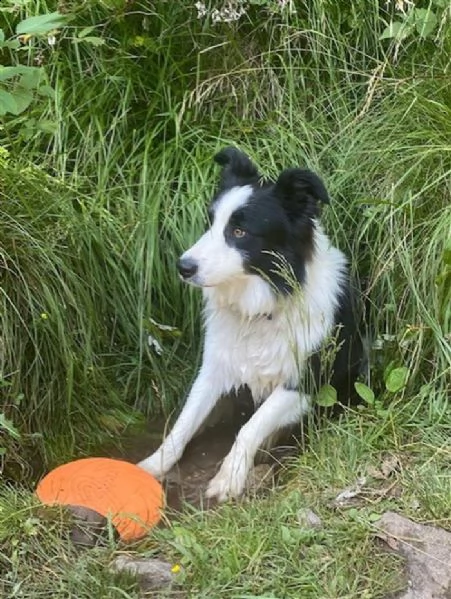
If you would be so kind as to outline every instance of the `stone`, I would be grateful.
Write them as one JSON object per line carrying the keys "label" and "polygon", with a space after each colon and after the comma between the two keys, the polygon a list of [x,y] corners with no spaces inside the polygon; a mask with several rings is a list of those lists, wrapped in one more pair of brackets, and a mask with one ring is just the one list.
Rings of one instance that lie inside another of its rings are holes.
{"label": "stone", "polygon": [[[71,516],[70,540],[79,548],[88,548],[100,545],[105,544],[108,537],[108,519],[103,516],[94,510],[81,506],[67,506]],[[114,529],[113,533],[117,538],[117,533]]]}
{"label": "stone", "polygon": [[170,586],[175,579],[176,575],[173,567],[169,563],[157,558],[141,558],[125,554],[121,554],[111,563],[111,569],[116,572],[126,573],[136,578],[141,590],[144,591],[159,589]]}
{"label": "stone", "polygon": [[386,512],[375,524],[378,530],[377,535],[387,544],[389,548],[402,556],[406,559],[406,572],[408,580],[408,588],[397,599],[449,599],[451,588],[451,533],[443,529],[437,527],[416,523],[405,517],[394,512]]}
{"label": "stone", "polygon": [[303,508],[298,510],[297,519],[299,526],[303,529],[307,530],[316,529],[318,530],[323,528],[323,524],[321,518],[311,510],[307,508]]}

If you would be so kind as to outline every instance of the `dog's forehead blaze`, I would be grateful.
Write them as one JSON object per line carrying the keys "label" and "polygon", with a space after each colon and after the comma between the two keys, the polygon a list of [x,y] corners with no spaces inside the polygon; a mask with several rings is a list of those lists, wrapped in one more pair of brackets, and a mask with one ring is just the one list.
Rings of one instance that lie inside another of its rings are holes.
{"label": "dog's forehead blaze", "polygon": [[249,185],[245,185],[247,186],[235,187],[222,194],[215,202],[213,206],[214,214],[214,227],[216,227],[224,229],[235,211],[239,209],[248,202],[253,193],[253,188]]}

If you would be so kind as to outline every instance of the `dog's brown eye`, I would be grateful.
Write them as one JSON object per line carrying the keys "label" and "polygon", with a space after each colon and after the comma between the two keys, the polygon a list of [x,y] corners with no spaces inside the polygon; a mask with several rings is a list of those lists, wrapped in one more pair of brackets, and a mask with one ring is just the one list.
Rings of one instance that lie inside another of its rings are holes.
{"label": "dog's brown eye", "polygon": [[244,230],[239,228],[235,228],[233,231],[233,233],[234,237],[239,238],[240,238],[244,237],[246,233],[245,232]]}

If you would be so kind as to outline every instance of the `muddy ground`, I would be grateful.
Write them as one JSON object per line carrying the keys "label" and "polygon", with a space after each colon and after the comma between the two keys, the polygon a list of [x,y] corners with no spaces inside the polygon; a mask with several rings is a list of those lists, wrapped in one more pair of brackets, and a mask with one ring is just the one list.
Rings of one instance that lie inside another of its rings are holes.
{"label": "muddy ground", "polygon": [[[166,500],[168,508],[180,511],[186,502],[196,507],[208,508],[213,505],[214,501],[209,502],[204,496],[204,492],[210,480],[218,470],[221,462],[231,448],[238,431],[253,413],[253,405],[249,396],[242,392],[240,395],[224,398],[219,404],[204,426],[187,447],[181,460],[171,471],[165,480]],[[135,463],[148,456],[158,447],[164,434],[171,425],[161,419],[150,424],[147,432],[124,440],[122,448],[107,452],[108,456],[127,460]],[[261,454],[258,461],[272,463],[276,472],[283,457],[293,454],[295,450],[294,442],[286,438],[270,453]]]}

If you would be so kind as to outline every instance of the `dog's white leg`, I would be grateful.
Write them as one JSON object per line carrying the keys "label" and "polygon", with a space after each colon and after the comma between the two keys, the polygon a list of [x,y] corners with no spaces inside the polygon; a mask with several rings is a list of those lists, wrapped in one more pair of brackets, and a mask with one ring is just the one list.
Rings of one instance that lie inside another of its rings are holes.
{"label": "dog's white leg", "polygon": [[241,429],[231,450],[224,460],[219,472],[210,482],[206,493],[207,497],[215,497],[220,501],[224,501],[230,497],[236,497],[243,492],[248,474],[254,462],[255,455],[258,449],[268,437],[279,429],[299,421],[303,415],[309,411],[310,403],[309,396],[293,391],[282,388],[276,388],[273,392],[259,408],[247,423]]}
{"label": "dog's white leg", "polygon": [[162,478],[181,457],[186,446],[195,434],[216,404],[223,392],[220,371],[211,365],[207,368],[202,367],[191,389],[183,409],[169,434],[155,453],[138,463],[138,465],[158,478]]}

